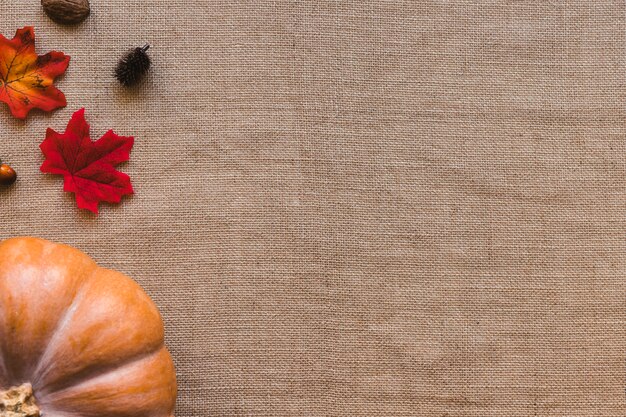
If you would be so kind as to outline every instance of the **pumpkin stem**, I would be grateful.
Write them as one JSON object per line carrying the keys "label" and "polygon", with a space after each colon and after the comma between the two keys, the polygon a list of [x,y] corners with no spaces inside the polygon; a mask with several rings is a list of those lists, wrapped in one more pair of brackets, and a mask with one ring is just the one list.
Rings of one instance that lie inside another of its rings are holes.
{"label": "pumpkin stem", "polygon": [[18,387],[14,387],[6,391],[0,391],[0,417],[40,417],[41,415],[40,410],[36,404],[34,395],[31,384],[26,383]]}

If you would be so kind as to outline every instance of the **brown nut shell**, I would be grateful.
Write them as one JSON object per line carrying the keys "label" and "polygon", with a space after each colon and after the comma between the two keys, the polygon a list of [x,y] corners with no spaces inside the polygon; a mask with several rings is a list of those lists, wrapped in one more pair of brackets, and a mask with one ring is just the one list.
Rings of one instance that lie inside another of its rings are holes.
{"label": "brown nut shell", "polygon": [[90,13],[90,7],[89,0],[41,0],[41,3],[46,14],[54,21],[61,24],[74,24],[79,23],[86,19]]}
{"label": "brown nut shell", "polygon": [[0,185],[7,185],[7,186],[12,184],[16,181],[17,177],[17,174],[9,165],[3,164],[1,165],[0,166]]}

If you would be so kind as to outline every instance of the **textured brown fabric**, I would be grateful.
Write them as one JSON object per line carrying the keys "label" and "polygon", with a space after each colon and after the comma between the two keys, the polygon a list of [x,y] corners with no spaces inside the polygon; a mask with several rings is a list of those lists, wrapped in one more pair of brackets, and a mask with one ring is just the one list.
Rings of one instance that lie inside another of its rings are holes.
{"label": "textured brown fabric", "polygon": [[[317,1],[92,0],[92,15],[83,25],[68,28],[55,25],[44,15],[37,0],[1,0],[0,31],[7,36],[28,23],[36,27],[38,52],[59,49],[73,56],[69,71],[58,84],[68,97],[68,108],[49,114],[33,113],[25,123],[12,119],[4,105],[0,110],[0,156],[19,170],[19,184],[0,193],[0,237],[34,235],[78,246],[106,266],[128,273],[144,286],[162,309],[180,380],[179,416],[625,416],[626,302],[626,9],[623,0],[517,1],[438,0]],[[122,167],[133,179],[137,194],[119,206],[104,206],[98,219],[77,210],[71,196],[61,193],[62,179],[38,173],[42,159],[38,147],[48,126],[62,130],[73,111],[84,106],[95,138],[111,127],[121,134],[137,136],[131,162]],[[151,43],[154,67],[146,84],[126,92],[110,78],[116,60],[128,47]]]}

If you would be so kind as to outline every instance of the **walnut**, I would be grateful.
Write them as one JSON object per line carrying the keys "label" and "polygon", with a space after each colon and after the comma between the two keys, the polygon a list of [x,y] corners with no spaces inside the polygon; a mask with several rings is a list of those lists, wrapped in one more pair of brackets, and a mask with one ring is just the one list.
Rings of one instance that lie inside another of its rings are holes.
{"label": "walnut", "polygon": [[86,19],[90,12],[89,0],[40,0],[44,10],[49,17],[56,22],[62,24],[70,24],[79,23]]}

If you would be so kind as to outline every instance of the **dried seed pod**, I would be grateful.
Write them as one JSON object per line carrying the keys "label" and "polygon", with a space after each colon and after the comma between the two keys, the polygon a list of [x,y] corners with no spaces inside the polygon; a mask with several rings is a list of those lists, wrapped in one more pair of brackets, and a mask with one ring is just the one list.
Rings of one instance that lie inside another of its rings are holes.
{"label": "dried seed pod", "polygon": [[121,84],[128,87],[138,83],[150,67],[151,63],[150,57],[148,56],[147,51],[150,45],[146,45],[142,48],[138,47],[133,49],[120,59],[120,60],[115,71],[115,76]]}
{"label": "dried seed pod", "polygon": [[17,177],[16,171],[12,169],[9,165],[5,164],[1,164],[0,167],[0,185],[5,185],[7,186],[12,184],[16,181]]}
{"label": "dried seed pod", "polygon": [[61,24],[74,24],[79,23],[86,19],[90,12],[90,7],[89,0],[41,0],[41,3],[46,14],[54,21]]}

